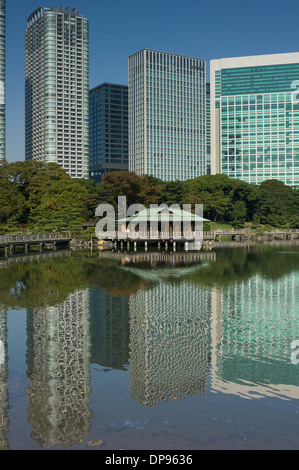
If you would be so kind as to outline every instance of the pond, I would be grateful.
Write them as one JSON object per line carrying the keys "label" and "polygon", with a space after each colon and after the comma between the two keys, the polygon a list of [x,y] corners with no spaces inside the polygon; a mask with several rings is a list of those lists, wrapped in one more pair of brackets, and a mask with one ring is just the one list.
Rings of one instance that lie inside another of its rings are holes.
{"label": "pond", "polygon": [[299,449],[299,246],[297,242],[276,242],[260,244],[218,243],[211,251],[191,252],[77,252],[68,250],[22,255],[0,260],[0,449],[25,450],[121,450],[272,449]]}

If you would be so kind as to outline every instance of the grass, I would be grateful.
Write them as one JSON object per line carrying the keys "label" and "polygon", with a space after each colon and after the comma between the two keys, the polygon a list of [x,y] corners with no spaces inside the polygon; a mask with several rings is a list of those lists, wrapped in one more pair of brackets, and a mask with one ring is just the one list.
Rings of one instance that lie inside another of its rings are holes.
{"label": "grass", "polygon": [[212,230],[218,229],[221,230],[229,229],[233,229],[233,226],[231,224],[223,222],[212,222],[208,223],[210,224]]}

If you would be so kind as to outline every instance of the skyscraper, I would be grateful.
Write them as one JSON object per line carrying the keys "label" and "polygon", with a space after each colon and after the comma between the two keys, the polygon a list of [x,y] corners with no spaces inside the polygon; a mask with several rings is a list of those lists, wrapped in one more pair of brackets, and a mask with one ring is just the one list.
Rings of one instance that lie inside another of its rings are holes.
{"label": "skyscraper", "polygon": [[0,163],[6,159],[6,99],[5,95],[6,89],[6,0],[0,0]]}
{"label": "skyscraper", "polygon": [[205,154],[206,150],[205,145],[206,65],[205,60],[144,49],[129,57],[129,169],[139,175],[152,175],[165,181],[180,180],[185,180],[199,176],[206,172]]}
{"label": "skyscraper", "polygon": [[287,53],[268,55],[230,58],[211,61],[211,159],[212,173],[223,173],[232,178],[240,179],[253,184],[260,184],[263,180],[274,179],[279,180],[290,186],[299,185],[299,102],[297,90],[299,86],[299,53]]}
{"label": "skyscraper", "polygon": [[104,83],[90,90],[89,99],[89,145],[90,158],[89,159],[90,177],[97,182],[101,182],[106,173],[113,171],[128,170],[128,86],[108,83]]}
{"label": "skyscraper", "polygon": [[211,139],[210,118],[210,83],[207,83],[206,86],[206,173],[209,174],[211,173]]}
{"label": "skyscraper", "polygon": [[58,163],[73,178],[87,178],[89,174],[89,29],[89,21],[75,9],[60,7],[51,8],[39,8],[32,13],[27,20],[25,73],[26,85],[26,160],[33,160]]}

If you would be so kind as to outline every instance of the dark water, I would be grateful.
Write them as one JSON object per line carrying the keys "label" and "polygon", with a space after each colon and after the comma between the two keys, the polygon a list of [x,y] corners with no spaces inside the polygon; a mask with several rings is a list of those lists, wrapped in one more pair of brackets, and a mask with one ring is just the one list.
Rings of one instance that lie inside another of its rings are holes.
{"label": "dark water", "polygon": [[77,253],[68,251],[33,255],[25,258],[0,259],[0,449],[64,449],[117,450],[160,449],[164,450],[221,449],[299,449],[299,346],[292,342],[299,340],[299,244],[295,242],[284,244],[274,242],[267,245],[218,245],[212,251],[196,253]]}

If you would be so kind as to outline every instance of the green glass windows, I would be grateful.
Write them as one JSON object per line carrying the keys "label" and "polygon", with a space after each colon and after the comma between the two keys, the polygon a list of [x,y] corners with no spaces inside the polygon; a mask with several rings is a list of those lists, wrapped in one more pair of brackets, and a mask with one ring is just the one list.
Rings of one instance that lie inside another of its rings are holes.
{"label": "green glass windows", "polygon": [[223,69],[221,72],[221,79],[218,78],[220,84],[221,80],[221,96],[274,93],[285,92],[291,89],[292,82],[298,80],[299,74],[299,63],[297,64],[291,64],[273,65],[253,67],[248,67],[229,69]]}

